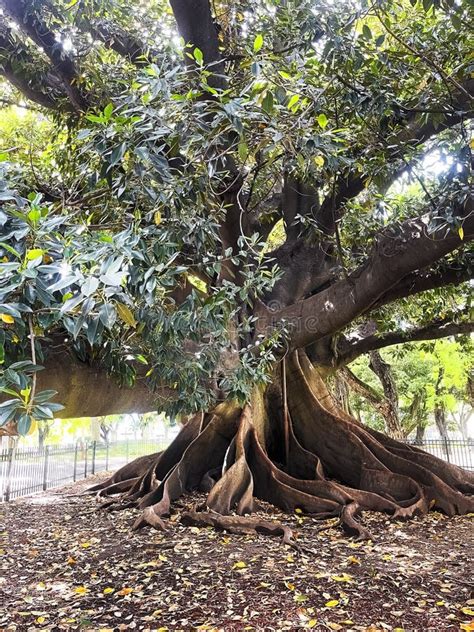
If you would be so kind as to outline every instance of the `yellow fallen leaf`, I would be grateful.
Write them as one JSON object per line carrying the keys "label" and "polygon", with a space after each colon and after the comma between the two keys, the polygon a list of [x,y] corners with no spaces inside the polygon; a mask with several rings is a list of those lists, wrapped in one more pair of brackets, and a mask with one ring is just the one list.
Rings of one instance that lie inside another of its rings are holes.
{"label": "yellow fallen leaf", "polygon": [[111,587],[107,587],[103,590],[103,594],[110,594],[116,591],[115,590],[115,589]]}
{"label": "yellow fallen leaf", "polygon": [[67,559],[67,564],[72,565],[76,564],[77,563],[76,559],[71,556],[70,555]]}
{"label": "yellow fallen leaf", "polygon": [[88,548],[92,545],[91,542],[85,541],[87,542],[82,542],[80,546],[83,548]]}
{"label": "yellow fallen leaf", "polygon": [[292,555],[291,554],[286,557],[286,561],[290,562],[290,563],[294,562],[294,559]]}
{"label": "yellow fallen leaf", "polygon": [[464,607],[459,610],[462,612],[462,613],[470,616],[474,616],[474,610],[470,608],[466,607]]}
{"label": "yellow fallen leaf", "polygon": [[9,324],[13,324],[14,323],[14,319],[12,316],[8,314],[0,313],[0,319],[5,323]]}
{"label": "yellow fallen leaf", "polygon": [[233,566],[234,569],[242,569],[247,567],[247,565],[246,563],[242,561],[237,561],[239,562],[235,562]]}
{"label": "yellow fallen leaf", "polygon": [[391,561],[392,559],[392,555],[388,554],[385,555],[383,555],[382,558],[384,561]]}
{"label": "yellow fallen leaf", "polygon": [[360,558],[351,555],[351,556],[348,557],[348,562],[349,560],[350,564],[356,564],[360,565],[361,563],[361,562]]}
{"label": "yellow fallen leaf", "polygon": [[45,590],[46,586],[44,582],[39,582],[36,587],[36,589],[40,591]]}
{"label": "yellow fallen leaf", "polygon": [[156,211],[154,214],[154,221],[155,225],[159,225],[161,223],[162,219],[161,213],[160,211]]}
{"label": "yellow fallen leaf", "polygon": [[351,582],[353,579],[351,575],[344,573],[340,575],[332,575],[331,578],[332,579],[337,582]]}
{"label": "yellow fallen leaf", "polygon": [[84,595],[88,592],[89,592],[88,588],[87,588],[84,586],[79,586],[74,589],[74,592],[80,595]]}
{"label": "yellow fallen leaf", "polygon": [[289,582],[285,582],[285,586],[290,590],[292,591],[295,590],[295,585]]}
{"label": "yellow fallen leaf", "polygon": [[330,607],[331,608],[337,606],[339,604],[339,600],[329,600],[325,605],[326,607]]}
{"label": "yellow fallen leaf", "polygon": [[474,631],[474,619],[473,621],[460,624],[460,629],[464,631],[465,632],[470,632]]}
{"label": "yellow fallen leaf", "polygon": [[301,509],[299,508],[295,508],[295,513],[297,514],[301,514],[303,513]]}
{"label": "yellow fallen leaf", "polygon": [[39,616],[38,618],[37,616],[36,623],[41,624],[45,622],[46,620],[47,619],[43,616]]}
{"label": "yellow fallen leaf", "polygon": [[317,619],[310,619],[307,624],[309,628],[313,628],[314,627],[317,625]]}
{"label": "yellow fallen leaf", "polygon": [[333,630],[337,631],[342,629],[344,627],[334,622],[329,622],[327,625]]}
{"label": "yellow fallen leaf", "polygon": [[458,232],[460,239],[463,240],[464,238],[464,231],[462,225],[460,228],[459,226]]}
{"label": "yellow fallen leaf", "polygon": [[121,589],[117,594],[123,596],[127,595],[133,592],[134,589],[129,587],[125,587]]}

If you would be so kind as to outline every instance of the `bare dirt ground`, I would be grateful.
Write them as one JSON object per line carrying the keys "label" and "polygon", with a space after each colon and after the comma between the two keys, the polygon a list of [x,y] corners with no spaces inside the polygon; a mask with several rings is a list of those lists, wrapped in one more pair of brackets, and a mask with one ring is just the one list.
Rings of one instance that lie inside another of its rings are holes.
{"label": "bare dirt ground", "polygon": [[278,519],[292,527],[305,552],[301,554],[281,544],[278,538],[230,535],[212,530],[185,527],[171,519],[169,535],[150,530],[133,533],[130,528],[135,513],[129,510],[113,514],[98,510],[95,498],[76,495],[99,478],[93,479],[0,506],[2,516],[0,562],[0,630],[159,630],[272,631],[309,629],[377,632],[474,630],[473,516],[449,519],[437,513],[405,523],[388,521],[384,516],[367,514],[364,519],[374,537],[370,542],[354,542],[335,527],[319,532],[321,524],[299,513],[288,517],[269,507],[265,519]]}

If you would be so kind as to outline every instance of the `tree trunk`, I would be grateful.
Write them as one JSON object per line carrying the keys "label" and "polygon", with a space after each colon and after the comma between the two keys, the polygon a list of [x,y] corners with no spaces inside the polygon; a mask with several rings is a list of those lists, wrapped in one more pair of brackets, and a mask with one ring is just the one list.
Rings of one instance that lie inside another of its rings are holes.
{"label": "tree trunk", "polygon": [[449,437],[447,425],[446,415],[444,407],[442,404],[436,404],[434,411],[434,416],[436,425],[439,433],[442,440],[447,441],[449,440]]}
{"label": "tree trunk", "polygon": [[45,441],[49,433],[49,425],[47,421],[43,421],[45,422],[39,422],[38,425],[38,446],[41,451],[44,447],[45,443]]}
{"label": "tree trunk", "polygon": [[395,380],[392,373],[390,364],[384,361],[379,351],[370,351],[370,361],[369,365],[372,370],[378,377],[382,385],[386,402],[386,412],[384,416],[386,424],[386,430],[389,435],[401,440],[404,436],[400,420],[398,398],[398,392]]}
{"label": "tree trunk", "polygon": [[[227,516],[233,511],[240,516],[251,513],[262,499],[290,512],[299,509],[318,518],[338,516],[346,532],[362,537],[370,536],[358,519],[362,509],[385,512],[397,518],[406,518],[427,512],[432,507],[450,515],[474,512],[474,475],[422,451],[364,427],[338,407],[328,392],[319,374],[300,350],[285,360],[286,370],[277,367],[274,381],[265,391],[256,388],[250,403],[242,409],[234,402],[223,402],[210,412],[192,417],[169,447],[162,454],[130,464],[107,481],[91,489],[102,497],[118,493],[123,495],[106,503],[110,510],[136,506],[141,512],[135,523],[135,529],[148,525],[166,530],[164,519],[172,510],[172,503],[188,491],[198,489],[209,493],[201,511],[182,514],[185,523],[209,524],[247,533],[250,529],[268,532],[268,525],[252,519]],[[285,417],[288,421],[288,440],[285,446]],[[287,531],[276,530],[287,538]]]}
{"label": "tree trunk", "polygon": [[415,443],[418,445],[422,445],[423,444],[426,427],[424,424],[418,424],[416,427]]}

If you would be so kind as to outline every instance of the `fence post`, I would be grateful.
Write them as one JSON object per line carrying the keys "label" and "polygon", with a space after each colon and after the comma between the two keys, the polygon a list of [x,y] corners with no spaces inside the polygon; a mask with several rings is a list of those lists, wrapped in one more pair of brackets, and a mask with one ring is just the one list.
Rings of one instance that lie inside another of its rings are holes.
{"label": "fence post", "polygon": [[49,446],[46,446],[44,450],[44,458],[43,477],[43,481],[42,488],[44,492],[47,488],[48,465],[49,459]]}
{"label": "fence post", "polygon": [[92,475],[96,474],[95,473],[95,468],[96,450],[96,441],[94,440],[92,444]]}
{"label": "fence post", "polygon": [[73,481],[75,482],[77,478],[77,468],[78,448],[78,444],[77,439],[75,443],[74,462],[73,477]]}
{"label": "fence post", "polygon": [[8,463],[6,477],[6,486],[4,496],[6,502],[10,501],[11,479],[11,474],[13,465],[15,448],[11,447],[8,451]]}
{"label": "fence post", "polygon": [[106,462],[105,467],[106,471],[108,471],[109,465],[109,442],[107,442],[106,445]]}
{"label": "fence post", "polygon": [[86,441],[85,446],[85,454],[84,473],[84,478],[88,477],[87,476],[88,460],[88,444]]}
{"label": "fence post", "polygon": [[446,456],[448,464],[449,462],[450,464],[449,444],[449,443],[447,438],[446,436],[444,437]]}

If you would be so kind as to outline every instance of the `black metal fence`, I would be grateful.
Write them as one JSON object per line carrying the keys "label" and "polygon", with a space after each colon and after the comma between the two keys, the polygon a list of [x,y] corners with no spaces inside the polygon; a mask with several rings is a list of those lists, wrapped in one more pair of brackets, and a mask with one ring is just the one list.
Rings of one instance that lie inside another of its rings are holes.
{"label": "black metal fence", "polygon": [[[12,448],[0,451],[0,502],[7,502],[12,499],[58,486],[87,477],[101,471],[115,470],[137,457],[159,451],[165,448],[169,442],[165,437],[158,436],[154,441],[139,440],[135,441],[129,440],[106,444],[97,442],[84,443],[79,442],[71,446],[47,446],[43,449],[33,448]],[[474,440],[425,440],[421,445],[411,441],[407,442],[415,445],[436,456],[468,470],[474,470]]]}
{"label": "black metal fence", "polygon": [[64,446],[47,446],[43,448],[22,448],[14,447],[0,451],[0,502],[7,502],[11,499],[55,487],[87,477],[101,471],[115,470],[137,457],[164,449],[169,443],[164,436],[158,436],[154,441],[139,440],[135,441],[127,440],[105,444],[97,442],[78,442],[74,445]]}
{"label": "black metal fence", "polygon": [[474,470],[474,440],[436,439],[435,440],[427,439],[420,443],[413,441],[408,441],[409,444],[414,445],[448,462],[459,466],[468,470]]}

